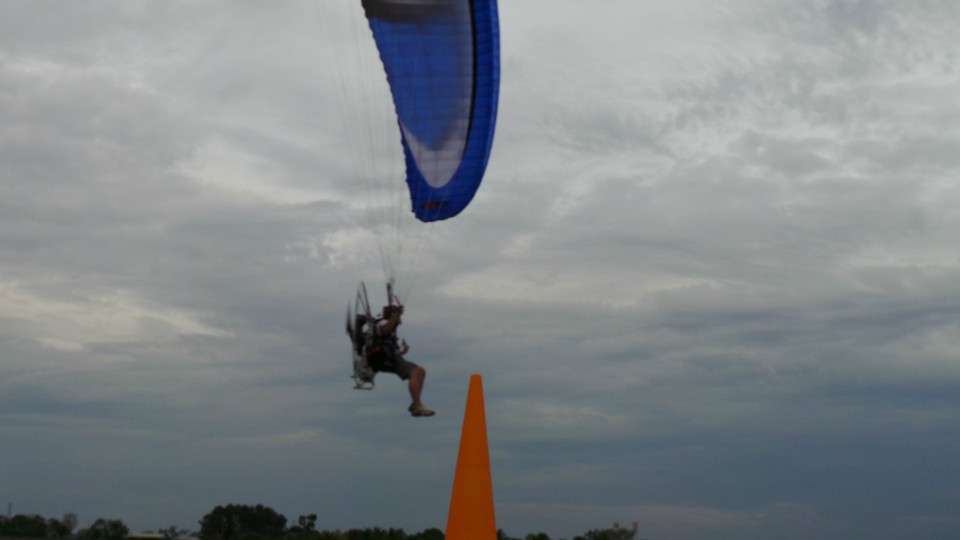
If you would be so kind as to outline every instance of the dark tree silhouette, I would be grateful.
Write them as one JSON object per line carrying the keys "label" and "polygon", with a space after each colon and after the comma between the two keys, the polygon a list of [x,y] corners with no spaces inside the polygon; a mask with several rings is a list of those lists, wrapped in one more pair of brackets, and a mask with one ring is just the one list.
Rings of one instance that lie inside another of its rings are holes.
{"label": "dark tree silhouette", "polygon": [[444,540],[445,536],[444,532],[442,530],[435,528],[429,528],[417,533],[412,535],[408,535],[407,540]]}
{"label": "dark tree silhouette", "polygon": [[588,531],[581,536],[574,537],[574,540],[633,540],[636,533],[634,530],[621,528],[613,528],[609,529],[600,529]]}
{"label": "dark tree silhouette", "polygon": [[280,536],[284,533],[286,525],[286,517],[271,508],[258,504],[254,506],[230,504],[225,506],[217,506],[199,522],[201,526],[200,537],[206,540],[226,540],[244,537],[275,537]]}
{"label": "dark tree silhouette", "polygon": [[99,518],[89,527],[80,531],[77,536],[79,540],[123,540],[129,533],[129,528],[120,520],[110,520]]}
{"label": "dark tree silhouette", "polygon": [[7,516],[0,517],[0,535],[27,538],[41,538],[45,537],[47,529],[47,523],[46,519],[38,515],[30,515],[18,514],[8,518]]}

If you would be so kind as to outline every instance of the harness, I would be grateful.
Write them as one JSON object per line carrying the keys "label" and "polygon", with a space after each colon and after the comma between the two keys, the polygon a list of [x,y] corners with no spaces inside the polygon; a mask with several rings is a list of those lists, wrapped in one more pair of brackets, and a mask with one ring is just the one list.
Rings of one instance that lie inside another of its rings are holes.
{"label": "harness", "polygon": [[396,361],[396,352],[399,348],[396,334],[393,332],[387,335],[381,335],[379,328],[379,323],[388,319],[378,319],[374,325],[367,351],[366,357],[371,366],[378,371],[390,366]]}

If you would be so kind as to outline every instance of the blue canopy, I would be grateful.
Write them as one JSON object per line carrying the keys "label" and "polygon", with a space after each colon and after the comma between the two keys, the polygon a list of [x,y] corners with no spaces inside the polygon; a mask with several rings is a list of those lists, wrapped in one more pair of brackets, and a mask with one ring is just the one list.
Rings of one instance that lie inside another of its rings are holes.
{"label": "blue canopy", "polygon": [[396,110],[406,164],[406,180],[409,187],[413,212],[419,220],[426,222],[447,219],[460,213],[473,198],[481,182],[490,154],[495,126],[499,87],[499,32],[496,0],[361,0],[382,60]]}

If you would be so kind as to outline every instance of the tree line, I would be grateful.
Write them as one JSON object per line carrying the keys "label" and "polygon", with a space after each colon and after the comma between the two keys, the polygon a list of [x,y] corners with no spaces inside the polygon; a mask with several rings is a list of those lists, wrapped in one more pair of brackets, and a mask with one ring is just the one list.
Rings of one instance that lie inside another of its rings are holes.
{"label": "tree line", "polygon": [[[296,524],[288,525],[286,516],[263,504],[251,505],[228,504],[215,507],[198,522],[200,529],[196,532],[170,527],[155,531],[166,540],[187,536],[197,537],[201,540],[444,540],[443,530],[430,528],[410,535],[401,529],[372,527],[374,528],[339,530],[318,530],[316,514],[299,516]],[[74,532],[78,524],[76,514],[68,513],[60,519],[31,515],[0,516],[0,538],[59,540],[123,540],[131,536],[128,527],[120,520],[98,518],[91,526]],[[576,536],[571,540],[634,540],[635,531],[621,528],[591,530]],[[502,529],[497,532],[498,540],[553,540],[545,532],[529,533],[524,537],[510,537]]]}
{"label": "tree line", "polygon": [[84,540],[120,540],[127,537],[129,530],[125,524],[119,520],[98,519],[89,527],[81,529],[74,535],[74,531],[78,524],[78,519],[75,513],[67,513],[61,518],[47,518],[37,515],[30,515],[18,514],[11,517],[5,516],[0,516],[0,537],[27,538],[43,538],[49,540],[63,540],[67,539]]}

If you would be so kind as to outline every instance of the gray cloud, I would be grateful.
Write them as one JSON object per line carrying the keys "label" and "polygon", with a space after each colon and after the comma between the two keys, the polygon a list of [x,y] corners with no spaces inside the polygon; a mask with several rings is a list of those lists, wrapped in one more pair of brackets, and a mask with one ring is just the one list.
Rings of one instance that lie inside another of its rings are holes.
{"label": "gray cloud", "polygon": [[958,339],[957,174],[957,7],[951,2],[774,1],[674,2],[668,6],[613,0],[599,5],[557,2],[502,5],[503,89],[495,152],[484,185],[468,211],[424,235],[429,248],[404,283],[412,292],[403,331],[429,373],[426,400],[441,413],[427,424],[405,419],[403,385],[382,375],[373,393],[350,389],[342,309],[362,278],[380,302],[381,268],[354,157],[361,149],[344,124],[341,81],[354,74],[335,65],[351,34],[332,31],[345,12],[315,2],[5,3],[0,9],[0,457],[0,486],[17,512],[123,518],[133,528],[188,527],[217,504],[263,502],[290,517],[317,511],[322,527],[444,527],[468,374],[484,374],[499,526],[514,536],[543,530],[558,538],[637,519],[646,538],[950,538],[956,529]]}

